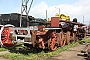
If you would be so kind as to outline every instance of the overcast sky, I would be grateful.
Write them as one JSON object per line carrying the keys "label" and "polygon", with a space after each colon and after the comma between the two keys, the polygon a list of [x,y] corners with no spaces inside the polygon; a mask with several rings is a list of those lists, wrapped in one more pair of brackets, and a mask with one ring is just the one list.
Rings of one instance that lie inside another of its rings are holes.
{"label": "overcast sky", "polygon": [[[87,24],[90,22],[90,0],[34,0],[31,10],[29,14],[30,15],[35,16],[33,17],[45,18],[46,14],[45,16],[46,12],[47,9],[48,14],[48,18],[53,17],[51,16],[55,16],[55,14],[59,12],[59,9],[56,9],[59,8],[60,8],[60,13],[62,14],[69,15],[72,21],[73,18],[77,18],[79,22],[83,22],[83,15],[84,17],[84,23]],[[20,13],[21,1],[22,0],[0,0],[0,14],[5,13]],[[58,7],[56,8],[54,7]]]}

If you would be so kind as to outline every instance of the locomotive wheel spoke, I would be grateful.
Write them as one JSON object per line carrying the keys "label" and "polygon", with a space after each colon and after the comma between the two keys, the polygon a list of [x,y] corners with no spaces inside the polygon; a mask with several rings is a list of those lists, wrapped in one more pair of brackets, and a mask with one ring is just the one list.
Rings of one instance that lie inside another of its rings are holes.
{"label": "locomotive wheel spoke", "polygon": [[57,49],[57,44],[56,46],[57,42],[57,39],[56,34],[55,36],[50,38],[49,41],[49,48],[52,52],[53,51]]}
{"label": "locomotive wheel spoke", "polygon": [[56,47],[54,43],[51,43],[50,46],[50,50],[52,51],[56,50],[57,46]]}
{"label": "locomotive wheel spoke", "polygon": [[61,47],[65,46],[66,40],[63,32],[60,32],[60,45]]}
{"label": "locomotive wheel spoke", "polygon": [[63,42],[63,45],[61,46],[65,46],[66,42],[66,38]]}
{"label": "locomotive wheel spoke", "polygon": [[70,33],[71,32],[67,31],[66,36],[66,41],[69,46],[70,43]]}
{"label": "locomotive wheel spoke", "polygon": [[76,33],[73,33],[73,38],[74,42],[77,42],[78,41],[78,37],[76,37]]}
{"label": "locomotive wheel spoke", "polygon": [[64,33],[60,32],[60,45],[61,47],[63,42],[62,39],[62,34]]}

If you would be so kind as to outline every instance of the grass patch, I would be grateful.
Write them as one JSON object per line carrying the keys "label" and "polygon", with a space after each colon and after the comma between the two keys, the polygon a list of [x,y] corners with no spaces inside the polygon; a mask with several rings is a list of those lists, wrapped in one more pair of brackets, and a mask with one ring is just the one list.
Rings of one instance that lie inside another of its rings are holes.
{"label": "grass patch", "polygon": [[25,55],[18,53],[9,53],[1,55],[5,58],[7,58],[11,60],[34,60],[32,59],[36,60],[35,59],[36,56],[33,54],[29,55]]}
{"label": "grass patch", "polygon": [[0,47],[0,53],[2,51],[6,51],[7,49]]}
{"label": "grass patch", "polygon": [[79,45],[77,44],[84,42],[85,43],[89,43],[90,42],[90,38],[86,38],[86,39],[79,41],[79,43],[77,42],[73,43],[69,45],[65,45],[67,46],[57,48],[57,50],[55,51],[49,52],[51,51],[46,51],[42,50],[39,52],[36,51],[41,49],[26,49],[26,47],[21,48],[23,47],[18,48],[20,49],[16,48],[15,47],[15,51],[13,48],[14,51],[10,53],[7,53],[0,56],[3,57],[4,57],[11,60],[43,60],[44,58],[51,57],[57,54],[58,54],[63,51],[68,50],[68,49],[77,45]]}
{"label": "grass patch", "polygon": [[72,47],[76,46],[78,43],[78,42],[74,43],[73,43],[69,45],[65,45],[67,46],[57,48],[57,50],[52,52],[49,52],[45,54],[47,57],[50,57],[60,53],[61,52],[67,50]]}
{"label": "grass patch", "polygon": [[[56,51],[52,51],[52,52],[47,51],[47,54],[43,49],[41,52],[37,52],[37,50],[28,50],[24,48],[24,49],[25,50],[21,49],[21,46],[20,48],[21,50],[15,51],[11,53],[7,53],[0,56],[11,60],[43,60],[44,58],[53,56],[63,51],[67,50],[72,47],[78,44],[77,42],[75,43],[73,43],[69,45],[65,45],[67,46],[57,48],[57,50]],[[17,49],[16,48],[16,50],[17,50]]]}
{"label": "grass patch", "polygon": [[81,44],[86,43],[90,43],[90,38],[86,38],[80,41],[78,42]]}

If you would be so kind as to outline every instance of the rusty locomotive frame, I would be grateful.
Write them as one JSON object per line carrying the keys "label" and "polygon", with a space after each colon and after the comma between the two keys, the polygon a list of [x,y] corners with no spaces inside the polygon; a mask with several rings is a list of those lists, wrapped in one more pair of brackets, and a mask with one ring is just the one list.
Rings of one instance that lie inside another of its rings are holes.
{"label": "rusty locomotive frame", "polygon": [[71,42],[75,42],[79,40],[80,39],[84,38],[86,35],[85,25],[81,23],[77,22],[77,20],[73,19],[73,21],[68,21],[60,20],[60,18],[56,17],[51,17],[51,21],[47,23],[46,21],[45,23],[45,19],[43,23],[41,21],[40,23],[40,18],[38,23],[37,20],[33,19],[29,21],[30,25],[31,26],[23,27],[15,27],[12,25],[0,25],[1,30],[0,31],[0,35],[1,35],[0,39],[1,45],[5,46],[3,47],[7,47],[9,48],[15,46],[18,41],[23,41],[25,46],[29,46],[31,45],[33,47],[39,48],[52,50],[56,50],[57,47],[60,46],[62,47],[66,45],[65,44],[69,45]]}

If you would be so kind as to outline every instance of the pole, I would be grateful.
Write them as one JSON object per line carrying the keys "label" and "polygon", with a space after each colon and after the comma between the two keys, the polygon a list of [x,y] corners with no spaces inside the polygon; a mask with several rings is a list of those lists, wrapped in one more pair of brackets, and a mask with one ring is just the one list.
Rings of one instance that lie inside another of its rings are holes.
{"label": "pole", "polygon": [[84,23],[84,15],[83,17],[83,25]]}
{"label": "pole", "polygon": [[28,9],[29,2],[28,4],[29,0],[22,0],[21,12],[20,21],[20,27],[22,27],[22,23],[23,13],[25,13],[27,20],[27,27],[29,25],[29,21],[28,16],[30,10],[33,2],[33,0],[31,0],[31,2],[29,7]]}
{"label": "pole", "polygon": [[46,11],[46,21],[47,19],[47,9]]}
{"label": "pole", "polygon": [[60,8],[54,7],[57,9],[59,9],[59,15],[60,13]]}
{"label": "pole", "polygon": [[[21,5],[21,10],[20,21],[20,28],[22,24],[22,17],[23,13],[22,8],[23,8]],[[22,5],[23,5],[23,0],[22,1]]]}
{"label": "pole", "polygon": [[60,7],[59,9],[59,15],[60,13]]}

